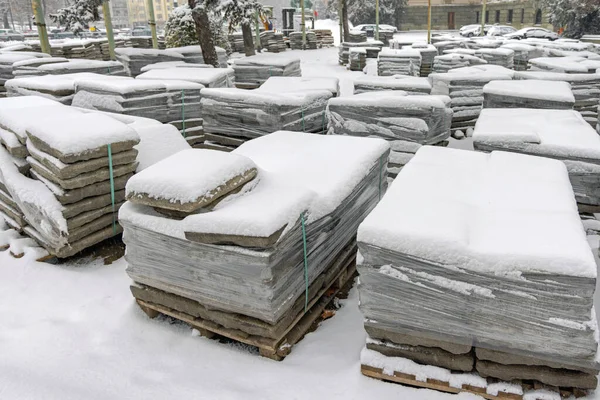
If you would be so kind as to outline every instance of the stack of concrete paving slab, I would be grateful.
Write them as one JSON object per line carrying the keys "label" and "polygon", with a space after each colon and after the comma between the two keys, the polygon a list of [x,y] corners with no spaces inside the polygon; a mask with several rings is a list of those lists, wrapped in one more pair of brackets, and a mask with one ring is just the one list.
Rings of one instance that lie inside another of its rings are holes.
{"label": "stack of concrete paving slab", "polygon": [[47,64],[68,62],[68,59],[61,57],[44,57],[42,58],[36,58],[28,59],[20,61],[13,63],[13,76],[18,78],[22,77],[33,76],[37,76],[42,75],[38,68],[42,65]]}
{"label": "stack of concrete paving slab", "polygon": [[489,64],[502,66],[506,68],[512,69],[514,65],[514,52],[512,49],[504,48],[482,48],[475,51],[475,56],[484,60]]}
{"label": "stack of concrete paving slab", "polygon": [[530,59],[529,62],[531,71],[541,71],[567,73],[590,73],[588,67],[583,64],[584,58],[568,57],[540,57],[538,58]]}
{"label": "stack of concrete paving slab", "polygon": [[440,55],[445,54],[446,49],[447,50],[459,48],[466,48],[465,45],[464,40],[446,40],[438,41],[432,40],[432,44],[437,48]]}
{"label": "stack of concrete paving slab", "polygon": [[[4,187],[23,216],[19,223],[21,230],[48,250],[50,254],[61,258],[70,256],[103,240],[117,235],[122,230],[117,223],[117,212],[124,199],[125,184],[137,168],[137,150],[133,148],[139,141],[138,133],[126,124],[106,115],[87,113],[58,104],[16,109],[10,108],[10,103],[0,105],[0,124],[4,130],[3,136],[10,133],[25,148],[26,162],[30,167],[29,174],[34,180],[25,175],[10,160],[10,152],[0,148],[0,172]],[[30,97],[9,98],[4,101],[30,101]]]}
{"label": "stack of concrete paving slab", "polygon": [[373,91],[395,90],[404,92],[410,95],[419,94],[417,95],[430,94],[431,90],[431,84],[427,78],[421,77],[413,77],[402,75],[395,75],[387,77],[373,76],[365,76],[355,79],[354,84],[354,94],[356,94]]}
{"label": "stack of concrete paving slab", "polygon": [[413,76],[419,76],[421,67],[422,57],[420,51],[413,49],[403,49],[399,50],[391,49],[384,49],[378,54],[377,67],[378,75],[381,76],[404,75]]}
{"label": "stack of concrete paving slab", "polygon": [[302,32],[296,32],[298,31],[289,33],[290,44],[291,50],[298,49],[317,49],[318,45],[317,41],[317,37],[315,33],[311,31],[306,31],[306,36],[305,47],[303,44],[302,36]]}
{"label": "stack of concrete paving slab", "polygon": [[429,75],[433,70],[434,59],[438,55],[438,51],[436,47],[430,44],[422,42],[418,42],[408,46],[404,46],[403,49],[413,49],[419,51],[421,55],[421,61],[420,76],[425,77]]}
{"label": "stack of concrete paving slab", "polygon": [[352,30],[351,29],[349,33],[349,37],[348,41],[352,43],[359,43],[366,42],[367,40],[367,33],[363,31]]}
{"label": "stack of concrete paving slab", "polygon": [[277,94],[289,92],[296,92],[314,90],[328,90],[334,98],[340,96],[340,90],[339,79],[334,77],[271,77],[259,88],[255,91],[263,93],[273,93]]}
{"label": "stack of concrete paving slab", "polygon": [[367,52],[366,48],[355,47],[349,49],[349,61],[348,68],[352,71],[362,71],[366,66]]}
{"label": "stack of concrete paving slab", "polygon": [[445,54],[434,57],[433,68],[433,72],[446,72],[452,69],[477,65],[482,65],[488,63],[486,61],[480,58],[473,55],[465,54],[453,53]]}
{"label": "stack of concrete paving slab", "polygon": [[264,31],[260,33],[261,45],[262,49],[273,53],[277,53],[286,51],[287,47],[284,41],[283,37],[283,33],[274,31]]}
{"label": "stack of concrete paving slab", "polygon": [[237,59],[233,62],[233,68],[235,72],[235,81],[237,87],[250,88],[257,88],[271,76],[301,76],[300,60],[297,56],[293,56],[282,54],[261,54],[253,56]]}
{"label": "stack of concrete paving slab", "polygon": [[243,53],[244,51],[244,47],[243,36],[241,32],[234,32],[228,36],[229,41],[231,48],[234,52],[238,52]]}
{"label": "stack of concrete paving slab", "polygon": [[595,129],[589,126],[579,113],[573,110],[511,109],[484,109],[480,116],[473,135],[475,149],[488,152],[495,150],[502,150],[563,160],[568,170],[575,197],[582,211],[600,211],[600,138]]}
{"label": "stack of concrete paving slab", "polygon": [[321,133],[325,132],[327,126],[325,111],[327,100],[332,97],[332,92],[326,89],[291,92],[250,91],[241,89],[202,89],[201,94],[201,101],[202,113],[206,135],[206,147],[225,150],[230,150],[242,144],[246,141],[255,138],[280,130]]}
{"label": "stack of concrete paving slab", "polygon": [[493,71],[479,70],[474,66],[458,72],[444,73],[435,73],[428,76],[432,85],[432,94],[445,95],[451,97],[451,107],[453,111],[452,130],[461,130],[474,126],[483,104],[483,87],[489,82],[498,80],[507,81],[512,80],[514,72]]}
{"label": "stack of concrete paving slab", "polygon": [[[181,47],[169,48],[169,51],[173,51],[179,53],[184,57],[183,60],[185,63],[192,64],[205,64],[203,55],[201,47],[198,45],[190,45]],[[218,57],[219,67],[223,68],[227,68],[227,61],[228,57],[225,49],[217,46],[215,48]]]}
{"label": "stack of concrete paving slab", "polygon": [[328,29],[315,29],[311,31],[314,32],[317,37],[317,40],[319,48],[330,47],[334,46],[334,41],[332,33],[332,31]]}
{"label": "stack of concrete paving slab", "polygon": [[147,65],[161,62],[180,61],[184,61],[185,57],[178,52],[171,50],[166,50],[142,48],[119,48],[115,50],[117,59],[123,64],[129,76],[135,77],[141,73],[141,68]]}
{"label": "stack of concrete paving slab", "polygon": [[540,157],[496,151],[489,154],[453,149],[426,146],[421,148],[394,181],[381,202],[358,229],[360,287],[360,305],[368,338],[360,359],[363,366],[390,375],[409,374],[424,382],[429,378],[460,388],[466,384],[487,395],[496,396],[499,390],[523,395],[524,388],[513,380],[535,380],[543,384],[561,388],[595,389],[600,368],[597,360],[598,330],[593,303],[597,269],[578,212],[566,168],[562,162]]}
{"label": "stack of concrete paving slab", "polygon": [[[349,61],[349,52],[351,48],[360,48],[371,49],[378,48],[380,51],[383,47],[383,42],[379,41],[373,41],[369,42],[362,42],[356,43],[346,42],[342,42],[339,47],[338,57],[338,61],[340,65],[347,65]],[[369,56],[369,53],[373,53],[375,50],[367,51],[367,56]]]}
{"label": "stack of concrete paving slab", "polygon": [[[153,165],[135,176],[126,187],[128,201],[120,210],[119,218],[125,230],[127,273],[137,284],[131,288],[136,299],[177,310],[224,332],[234,332],[268,343],[285,335],[296,319],[301,317],[320,291],[352,261],[357,226],[373,208],[386,187],[384,165],[379,160],[387,158],[389,147],[383,140],[319,135],[280,131],[249,142],[229,154],[205,150],[187,150]],[[322,173],[336,170],[336,174]]]}
{"label": "stack of concrete paving slab", "polygon": [[502,45],[501,48],[505,48],[510,49],[514,51],[514,69],[518,71],[526,71],[529,66],[529,60],[534,58],[543,57],[543,50],[535,46],[530,45],[516,42],[510,42]]}
{"label": "stack of concrete paving slab", "polygon": [[535,71],[529,71],[525,72],[519,72],[515,74],[515,79],[536,80],[548,80],[568,82],[571,86],[571,90],[575,98],[574,109],[580,112],[584,119],[594,127],[596,126],[598,118],[598,106],[600,102],[600,74],[592,74],[562,73]]}
{"label": "stack of concrete paving slab", "polygon": [[[450,98],[446,96],[419,95],[409,96],[400,91],[393,91],[377,92],[373,91],[356,95],[330,99],[327,108],[329,134],[369,137],[378,137],[389,141],[392,146],[388,168],[389,177],[395,177],[403,166],[408,162],[420,145],[427,144],[440,144],[449,138],[452,119],[452,112],[450,108]],[[400,151],[394,150],[401,147]]]}
{"label": "stack of concrete paving slab", "polygon": [[8,80],[13,78],[13,68],[14,63],[26,60],[32,59],[36,59],[35,55],[24,54],[20,54],[20,52],[11,52],[9,53],[0,53],[0,97],[5,97],[5,92],[4,83]]}
{"label": "stack of concrete paving slab", "polygon": [[573,109],[575,102],[575,98],[571,90],[569,83],[560,81],[538,80],[515,80],[511,81],[493,81],[485,85],[483,89],[484,97],[483,108],[524,108],[547,109]]}
{"label": "stack of concrete paving slab", "polygon": [[153,69],[142,73],[136,77],[136,79],[145,80],[157,80],[170,81],[172,80],[193,82],[204,86],[217,88],[222,87],[234,87],[234,70],[230,68],[195,68],[195,64],[177,65],[172,68],[167,68]]}

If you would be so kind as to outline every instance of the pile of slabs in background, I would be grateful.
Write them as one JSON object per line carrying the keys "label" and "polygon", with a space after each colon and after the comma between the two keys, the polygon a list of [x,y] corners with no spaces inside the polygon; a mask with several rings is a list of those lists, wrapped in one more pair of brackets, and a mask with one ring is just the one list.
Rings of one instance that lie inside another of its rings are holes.
{"label": "pile of slabs in background", "polygon": [[350,30],[349,35],[348,41],[352,43],[359,43],[366,42],[367,40],[367,33],[362,31]]}
{"label": "pile of slabs in background", "polygon": [[[338,57],[338,61],[340,65],[347,65],[349,62],[349,55],[350,49],[355,48],[377,48],[381,50],[383,46],[383,42],[377,41],[371,42],[362,42],[356,43],[346,42],[342,42],[339,47]],[[375,51],[371,50],[371,51],[367,53],[372,53]]]}
{"label": "pile of slabs in background", "polygon": [[328,89],[291,92],[264,91],[256,90],[250,91],[242,89],[207,89],[201,91],[201,104],[206,140],[205,147],[227,151],[237,147],[248,140],[260,137],[279,130],[285,130],[303,132],[324,133],[327,125],[325,111],[327,102],[332,96],[332,92]]}
{"label": "pile of slabs in background", "polygon": [[497,81],[486,84],[483,89],[484,99],[483,108],[522,108],[545,109],[573,109],[575,102],[575,98],[572,92],[569,83],[558,81],[532,80],[514,80],[512,81]]}
{"label": "pile of slabs in background", "polygon": [[413,49],[419,51],[421,55],[421,63],[420,74],[419,76],[423,77],[427,77],[433,70],[434,59],[438,55],[438,51],[436,47],[430,44],[418,42],[408,46],[404,46],[403,49]]}
{"label": "pile of slabs in background", "polygon": [[505,48],[510,49],[514,51],[514,55],[513,59],[514,63],[514,69],[517,71],[526,71],[529,67],[529,60],[535,58],[543,56],[543,50],[538,47],[531,45],[521,43],[517,42],[511,42],[503,44],[500,48]]}
{"label": "pile of slabs in background", "polygon": [[388,173],[390,177],[394,178],[402,168],[411,158],[420,146],[426,144],[439,144],[449,139],[452,116],[452,112],[449,106],[450,98],[446,96],[419,95],[409,96],[400,91],[388,91],[384,92],[371,92],[331,99],[328,103],[327,112],[329,134],[365,137],[378,137],[390,142],[392,148],[388,165]]}
{"label": "pile of slabs in background", "polygon": [[458,68],[478,65],[487,64],[487,62],[480,58],[473,55],[457,53],[448,53],[450,54],[445,54],[434,57],[433,67],[433,71],[438,73],[443,72],[448,72],[449,70]]}
{"label": "pile of slabs in background", "polygon": [[230,68],[205,68],[201,67],[197,68],[195,66],[201,66],[204,64],[178,64],[171,68],[166,68],[152,69],[137,76],[136,79],[143,80],[178,81],[187,81],[203,85],[205,87],[217,88],[226,87],[234,87],[234,70]]}
{"label": "pile of slabs in background", "polygon": [[373,76],[365,75],[354,80],[354,94],[376,91],[384,91],[399,90],[404,92],[409,95],[417,95],[430,94],[431,90],[431,84],[427,78],[421,77],[414,77],[402,75],[396,75],[387,77]]}
{"label": "pile of slabs in background", "polygon": [[270,77],[256,92],[268,93],[297,92],[315,90],[328,90],[333,97],[338,97],[340,93],[339,79],[334,77]]}
{"label": "pile of slabs in background", "polygon": [[430,75],[429,78],[432,84],[432,94],[443,95],[448,95],[451,99],[451,107],[453,111],[452,130],[463,130],[469,127],[474,127],[477,119],[482,108],[484,98],[483,91],[483,87],[490,82],[498,80],[507,81],[511,80],[513,74],[504,72],[478,71],[469,70],[465,71],[446,73],[435,73]]}
{"label": "pile of slabs in background", "polygon": [[411,76],[420,76],[421,62],[422,59],[420,51],[413,49],[403,49],[399,50],[391,49],[384,49],[378,54],[377,67],[378,76],[406,75]]}
{"label": "pile of slabs in background", "polygon": [[314,32],[317,37],[318,47],[321,48],[328,47],[332,47],[334,44],[334,39],[332,33],[332,31],[328,29],[315,29],[311,31]]}
{"label": "pile of slabs in background", "polygon": [[[13,65],[18,62],[33,59],[38,59],[33,55],[26,54],[22,54],[19,52],[12,52],[8,53],[0,53],[0,97],[5,97],[5,90],[4,85],[7,80],[13,79]],[[40,53],[40,58],[41,56],[44,53]]]}
{"label": "pile of slabs in background", "polygon": [[[260,35],[261,46],[263,50],[266,50],[272,53],[277,53],[286,51],[287,47],[284,41],[283,37],[283,33],[274,31],[262,31]],[[243,46],[243,39],[242,44]]]}
{"label": "pile of slabs in background", "polygon": [[[229,154],[210,151],[188,150],[151,166],[135,176],[127,187],[128,202],[121,208],[120,220],[125,230],[127,273],[136,283],[131,290],[140,305],[175,317],[201,328],[204,334],[215,333],[259,347],[261,355],[274,358],[286,356],[294,340],[284,338],[306,311],[310,312],[314,303],[346,269],[354,257],[356,228],[375,205],[386,186],[384,164],[380,166],[380,159],[387,159],[388,146],[383,140],[317,135],[295,132],[277,132],[249,142]],[[333,169],[340,173],[322,174]]]}
{"label": "pile of slabs in background", "polygon": [[117,60],[122,63],[129,76],[135,77],[141,73],[141,68],[147,65],[161,62],[184,61],[185,57],[181,53],[171,50],[166,50],[142,48],[119,48],[115,50]]}
{"label": "pile of slabs in background", "polygon": [[317,41],[317,37],[314,32],[308,31],[306,34],[306,41],[303,45],[302,32],[291,32],[289,35],[290,42],[290,46],[292,50],[297,49],[317,49],[318,45]]}
{"label": "pile of slabs in background", "polygon": [[571,86],[571,90],[575,98],[574,109],[579,112],[590,125],[596,127],[598,119],[598,108],[600,101],[600,74],[574,74],[534,71],[528,71],[515,73],[514,80],[542,80],[561,81],[568,82]]}
{"label": "pile of slabs in background", "polygon": [[485,394],[495,395],[487,377],[502,381],[494,389],[523,395],[521,384],[508,383],[514,380],[533,380],[553,387],[584,390],[596,388],[599,365],[596,359],[598,329],[593,307],[596,267],[577,209],[566,169],[561,161],[526,155],[495,151],[490,154],[427,146],[421,148],[394,181],[381,202],[359,227],[358,242],[361,259],[358,264],[360,305],[368,338],[361,357],[362,367],[373,368],[390,376],[416,375],[421,382],[436,380],[461,389],[463,382]]}
{"label": "pile of slabs in background", "polygon": [[348,68],[352,71],[362,71],[366,66],[367,52],[366,48],[355,47],[349,49],[349,59]]}
{"label": "pile of slabs in background", "polygon": [[235,72],[235,81],[237,87],[247,89],[260,87],[269,77],[276,76],[301,76],[300,60],[297,56],[293,56],[282,54],[260,54],[258,55],[237,59],[233,62],[233,68]]}
{"label": "pile of slabs in background", "polygon": [[581,211],[600,212],[600,137],[594,128],[590,127],[577,111],[571,110],[510,109],[483,109],[476,126],[473,137],[475,149],[488,152],[495,150],[501,150],[546,157],[563,160],[567,168],[575,196]]}
{"label": "pile of slabs in background", "polygon": [[[185,63],[192,64],[205,64],[203,55],[201,47],[198,45],[190,45],[181,47],[169,48],[169,51],[173,51],[180,54],[184,57],[183,60]],[[219,66],[221,68],[227,68],[227,61],[228,57],[225,49],[215,46],[215,50],[217,54]]]}
{"label": "pile of slabs in background", "polygon": [[512,49],[504,48],[482,48],[475,51],[475,56],[484,60],[489,64],[494,65],[498,65],[507,68],[512,69],[514,65],[514,52]]}

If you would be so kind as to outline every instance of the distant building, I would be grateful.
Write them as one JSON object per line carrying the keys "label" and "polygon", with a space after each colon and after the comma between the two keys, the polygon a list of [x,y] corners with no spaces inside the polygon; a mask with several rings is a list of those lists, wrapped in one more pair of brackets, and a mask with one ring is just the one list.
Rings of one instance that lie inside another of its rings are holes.
{"label": "distant building", "polygon": [[[174,8],[188,3],[187,0],[153,0],[155,20],[158,26],[163,27],[167,20],[169,14]],[[128,0],[129,22],[129,26],[133,27],[136,26],[146,26],[148,23],[148,16],[146,10],[146,0]]]}
{"label": "distant building", "polygon": [[109,3],[112,19],[113,28],[117,29],[126,28],[130,26],[129,21],[128,0],[111,0],[107,3]]}
{"label": "distant building", "polygon": [[[540,26],[551,29],[553,25],[549,24],[547,13],[543,12],[540,0],[487,1],[485,18],[486,23],[512,26],[517,29],[532,26]],[[431,0],[432,6],[432,29],[444,30],[457,29],[465,25],[481,23],[482,0]],[[402,17],[399,29],[404,30],[418,30],[427,29],[427,0],[408,0],[408,4]]]}

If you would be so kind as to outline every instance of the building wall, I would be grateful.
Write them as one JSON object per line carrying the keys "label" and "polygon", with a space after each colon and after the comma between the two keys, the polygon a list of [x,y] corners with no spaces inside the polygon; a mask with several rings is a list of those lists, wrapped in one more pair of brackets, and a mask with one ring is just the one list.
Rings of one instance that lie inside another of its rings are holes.
{"label": "building wall", "polygon": [[111,12],[112,20],[113,27],[117,29],[129,27],[129,17],[128,4],[127,0],[110,0],[109,3]]}
{"label": "building wall", "polygon": [[[491,24],[498,23],[502,25],[510,25],[517,29],[531,26],[535,26],[536,11],[541,8],[539,0],[526,0],[524,1],[513,1],[488,3],[486,8],[489,18],[487,23]],[[449,24],[449,13],[454,13],[454,29],[458,29],[464,25],[481,23],[482,4],[458,4],[451,0],[442,0],[453,4],[432,5],[432,29],[442,30],[453,29]],[[427,29],[427,5],[419,5],[419,0],[411,0],[401,19],[400,30],[420,30]],[[553,26],[549,23],[547,13],[542,12],[542,24],[538,25],[549,29]],[[509,10],[512,10],[512,23],[508,21]],[[499,22],[496,21],[496,12],[499,12]],[[436,2],[440,0],[431,0]]]}
{"label": "building wall", "polygon": [[[168,18],[169,13],[176,7],[187,4],[187,0],[153,0],[154,8],[154,13],[156,21],[158,27],[163,27]],[[128,0],[129,18],[129,26],[147,26],[148,18],[146,11],[146,0]]]}

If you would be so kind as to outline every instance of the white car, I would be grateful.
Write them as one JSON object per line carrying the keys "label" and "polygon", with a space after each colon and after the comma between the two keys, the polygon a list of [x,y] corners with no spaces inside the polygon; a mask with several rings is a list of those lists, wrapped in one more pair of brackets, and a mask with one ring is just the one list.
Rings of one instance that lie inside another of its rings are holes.
{"label": "white car", "polygon": [[[356,26],[352,28],[352,30],[363,31],[375,31],[376,29],[376,25],[374,24],[362,24]],[[397,28],[390,25],[380,24],[379,25],[379,30],[382,31],[390,31],[397,32]]]}
{"label": "white car", "polygon": [[[473,24],[471,25],[466,25],[460,28],[459,33],[461,36],[468,37],[480,36],[481,34],[481,24]],[[484,28],[484,33],[487,33],[490,28],[493,26],[489,25],[485,25]]]}
{"label": "white car", "polygon": [[513,39],[524,39],[533,38],[542,39],[555,40],[559,38],[558,34],[549,30],[539,27],[531,27],[527,28],[524,28],[513,33],[505,35],[506,38]]}
{"label": "white car", "polygon": [[22,41],[24,40],[24,36],[23,34],[11,29],[0,29],[0,41]]}
{"label": "white car", "polygon": [[502,36],[513,33],[517,31],[516,29],[510,26],[498,25],[493,25],[495,26],[491,27],[487,33],[487,36]]}

